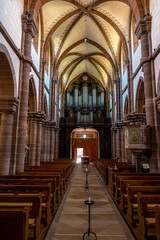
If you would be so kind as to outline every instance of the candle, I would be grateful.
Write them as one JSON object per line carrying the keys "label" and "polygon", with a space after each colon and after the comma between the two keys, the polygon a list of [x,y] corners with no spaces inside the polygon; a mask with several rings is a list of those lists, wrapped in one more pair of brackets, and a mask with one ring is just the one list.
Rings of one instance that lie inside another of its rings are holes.
{"label": "candle", "polygon": [[89,202],[91,202],[91,197],[89,197]]}
{"label": "candle", "polygon": [[86,167],[86,172],[88,172],[88,169]]}

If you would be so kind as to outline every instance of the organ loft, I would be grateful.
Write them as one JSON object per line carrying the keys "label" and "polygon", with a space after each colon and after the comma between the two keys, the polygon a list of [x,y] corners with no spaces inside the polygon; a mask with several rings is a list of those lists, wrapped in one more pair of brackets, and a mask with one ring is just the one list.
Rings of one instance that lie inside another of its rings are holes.
{"label": "organ loft", "polygon": [[69,240],[88,239],[117,239],[160,240],[160,90],[160,35],[159,24],[160,0],[4,0],[0,0],[0,7],[0,239],[5,240],[17,239],[28,240]]}

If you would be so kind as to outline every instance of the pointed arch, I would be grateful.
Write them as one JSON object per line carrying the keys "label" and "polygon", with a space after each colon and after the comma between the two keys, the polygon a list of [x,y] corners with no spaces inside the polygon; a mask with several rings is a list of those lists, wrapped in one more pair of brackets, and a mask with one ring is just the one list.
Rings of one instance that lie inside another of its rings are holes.
{"label": "pointed arch", "polygon": [[29,97],[28,102],[29,112],[37,112],[37,95],[36,91],[35,82],[33,76],[33,75],[30,76],[29,85]]}
{"label": "pointed arch", "polygon": [[145,111],[144,107],[145,103],[145,99],[144,88],[144,81],[142,77],[140,77],[137,88],[136,97],[135,107],[135,111],[138,113],[144,113]]}
{"label": "pointed arch", "polygon": [[128,104],[129,106],[128,98],[128,94],[125,99],[124,108],[124,119],[126,119],[128,112],[129,114],[129,109]]}
{"label": "pointed arch", "polygon": [[48,117],[48,107],[46,93],[44,96],[44,113],[46,116],[47,119]]}
{"label": "pointed arch", "polygon": [[5,99],[9,98],[9,99],[13,97],[17,97],[17,85],[15,72],[11,57],[6,47],[2,44],[0,44],[0,81],[0,97]]}

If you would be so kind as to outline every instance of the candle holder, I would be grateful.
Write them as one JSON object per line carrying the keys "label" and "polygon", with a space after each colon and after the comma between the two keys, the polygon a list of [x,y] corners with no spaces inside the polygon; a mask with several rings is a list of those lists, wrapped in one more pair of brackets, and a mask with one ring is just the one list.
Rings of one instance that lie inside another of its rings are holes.
{"label": "candle holder", "polygon": [[85,189],[85,190],[89,190],[88,177],[88,175],[90,172],[87,167],[84,172],[86,175]]}
{"label": "candle holder", "polygon": [[90,226],[90,206],[94,204],[94,201],[93,201],[89,199],[90,200],[87,200],[84,202],[87,206],[88,204],[88,222],[89,226],[88,227],[88,231],[83,234],[83,238],[81,239],[85,240],[86,235],[87,236],[92,237],[93,235],[93,239],[97,240],[97,237],[95,233],[91,231]]}

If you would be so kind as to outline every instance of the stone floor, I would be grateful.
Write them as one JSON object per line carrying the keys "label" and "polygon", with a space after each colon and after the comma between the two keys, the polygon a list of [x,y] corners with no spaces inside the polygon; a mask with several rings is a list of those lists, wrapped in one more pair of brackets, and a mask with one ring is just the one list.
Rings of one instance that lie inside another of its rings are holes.
{"label": "stone floor", "polygon": [[[78,165],[74,173],[70,184],[62,202],[51,225],[45,240],[82,240],[83,233],[88,230],[88,211],[87,207],[84,203],[84,201],[90,198],[94,200],[95,204],[91,206],[91,231],[95,232],[98,240],[133,240],[134,238],[113,202],[106,190],[103,184],[99,178],[93,166],[89,166],[90,173],[88,178],[89,184],[89,191],[85,191],[85,173],[84,173],[81,165]],[[93,236],[88,237],[88,236],[84,239],[96,239],[92,237]]]}

